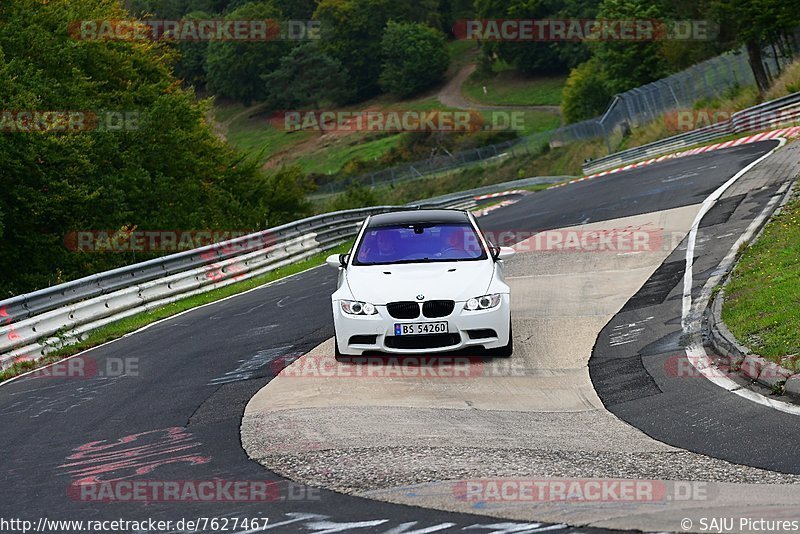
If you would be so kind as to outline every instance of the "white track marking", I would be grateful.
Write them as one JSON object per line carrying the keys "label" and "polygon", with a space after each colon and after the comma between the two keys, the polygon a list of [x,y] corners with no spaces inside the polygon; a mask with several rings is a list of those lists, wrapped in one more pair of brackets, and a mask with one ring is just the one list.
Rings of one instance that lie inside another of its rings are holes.
{"label": "white track marking", "polygon": [[[694,252],[699,226],[703,218],[729,187],[756,165],[769,157],[786,143],[785,139],[779,138],[779,145],[741,170],[716,190],[704,201],[700,211],[696,217],[690,230],[686,254],[686,267],[684,276],[682,326],[684,333],[690,335],[691,342],[685,349],[689,361],[700,373],[713,383],[743,398],[777,410],[795,415],[800,415],[800,406],[769,398],[750,390],[743,388],[733,380],[716,373],[702,343],[701,330],[702,314],[709,300],[712,291],[721,278],[721,274],[713,275],[705,284],[697,301],[693,303],[692,296]],[[733,264],[739,247],[750,240],[757,230],[770,214],[779,197],[775,195],[734,244],[717,268],[717,272],[726,272],[729,266]]]}

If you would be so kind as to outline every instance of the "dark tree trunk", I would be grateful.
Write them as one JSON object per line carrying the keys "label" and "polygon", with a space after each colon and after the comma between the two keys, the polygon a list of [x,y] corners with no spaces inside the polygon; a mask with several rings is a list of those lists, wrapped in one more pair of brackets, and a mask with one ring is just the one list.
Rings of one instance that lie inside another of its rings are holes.
{"label": "dark tree trunk", "polygon": [[774,41],[772,41],[771,44],[772,51],[775,59],[777,72],[777,74],[779,77],[782,71],[781,67],[781,63],[782,55],[779,55]]}
{"label": "dark tree trunk", "polygon": [[762,49],[760,43],[754,41],[746,42],[747,51],[750,65],[760,93],[765,92],[769,87],[769,78],[764,67],[762,57]]}

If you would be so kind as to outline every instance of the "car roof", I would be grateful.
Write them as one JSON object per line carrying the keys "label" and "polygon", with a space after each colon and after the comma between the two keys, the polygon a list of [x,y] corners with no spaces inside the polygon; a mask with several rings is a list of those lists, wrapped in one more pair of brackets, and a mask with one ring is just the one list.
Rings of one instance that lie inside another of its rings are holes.
{"label": "car roof", "polygon": [[374,215],[370,218],[368,227],[373,227],[390,226],[423,223],[442,223],[446,224],[461,223],[468,223],[470,222],[466,212],[457,210],[435,209],[420,209],[416,210],[406,210]]}

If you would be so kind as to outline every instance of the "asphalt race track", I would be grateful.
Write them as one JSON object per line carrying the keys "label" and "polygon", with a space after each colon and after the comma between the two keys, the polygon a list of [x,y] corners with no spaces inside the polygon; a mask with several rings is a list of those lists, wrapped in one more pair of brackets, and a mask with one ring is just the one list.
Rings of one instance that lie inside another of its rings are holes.
{"label": "asphalt race track", "polygon": [[[743,464],[786,473],[800,474],[800,452],[796,446],[800,437],[797,415],[768,408],[726,391],[699,377],[687,377],[676,371],[682,366],[681,313],[682,286],[672,282],[683,278],[686,249],[684,244],[670,256],[649,283],[638,292],[606,327],[598,339],[590,365],[593,382],[606,407],[614,414],[659,440],[689,450]],[[697,293],[739,236],[786,181],[786,173],[759,172],[757,167],[743,178],[708,214],[700,226],[694,271],[693,294]],[[614,343],[612,339],[622,326],[635,325],[636,334],[622,343]]]}
{"label": "asphalt race track", "polygon": [[[0,386],[0,446],[4,452],[0,516],[37,520],[44,509],[48,519],[102,519],[269,518],[269,528],[282,532],[471,532],[602,531],[613,523],[577,528],[559,524],[551,513],[549,523],[504,513],[487,514],[478,509],[451,511],[401,504],[403,499],[368,498],[291,483],[248,457],[239,438],[245,406],[289,363],[326,342],[332,335],[329,295],[335,288],[335,272],[324,267],[176,316],[77,357],[96,373],[88,377],[25,377]],[[681,352],[681,299],[685,244],[665,253],[666,259],[602,329],[588,363],[591,382],[604,407],[621,420],[669,446],[738,464],[777,472],[775,482],[793,482],[793,477],[781,478],[777,473],[800,474],[799,429],[794,416],[747,401],[700,378],[687,379],[670,375],[671,363]],[[483,230],[521,234],[666,212],[681,220],[729,178],[777,145],[771,140],[679,159],[530,195],[481,219]],[[106,502],[76,497],[73,484],[78,481],[212,481],[276,481],[275,502]],[[698,290],[740,234],[789,177],[766,173],[750,178],[748,172],[704,219],[698,239],[694,289]],[[623,342],[618,342],[621,328],[635,324]],[[586,526],[590,521],[563,521]],[[742,473],[742,484],[754,482]],[[111,372],[122,365],[124,373]]]}

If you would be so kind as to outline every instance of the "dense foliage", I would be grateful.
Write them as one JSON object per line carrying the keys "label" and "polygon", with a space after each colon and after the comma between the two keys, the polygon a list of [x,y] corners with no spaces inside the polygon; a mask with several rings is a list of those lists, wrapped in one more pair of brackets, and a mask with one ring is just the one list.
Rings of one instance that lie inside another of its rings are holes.
{"label": "dense foliage", "polygon": [[[97,113],[101,126],[91,131],[61,132],[0,132],[3,187],[0,196],[3,230],[0,240],[0,297],[9,296],[145,258],[139,253],[76,253],[65,248],[65,236],[73,231],[114,230],[127,225],[149,230],[255,229],[295,218],[307,209],[299,171],[288,170],[267,178],[216,138],[206,124],[207,102],[198,102],[192,92],[182,89],[171,73],[172,50],[150,42],[97,42],[73,40],[67,33],[68,22],[83,19],[121,19],[127,17],[116,0],[11,0],[0,3],[0,110],[80,111]],[[103,128],[108,111],[128,113],[132,117],[121,130]]]}
{"label": "dense foliage", "polygon": [[[423,54],[424,47],[413,47],[398,36],[398,24],[419,23],[417,30],[451,32],[456,22],[469,19],[606,20],[649,20],[668,26],[675,21],[706,21],[713,32],[707,40],[660,39],[648,41],[613,40],[601,41],[527,41],[519,42],[488,40],[482,42],[484,75],[491,73],[491,63],[499,62],[529,76],[568,74],[573,77],[564,95],[564,112],[570,121],[589,118],[603,111],[608,96],[651,82],[743,44],[746,48],[759,88],[763,90],[771,83],[761,63],[764,47],[770,46],[780,55],[786,55],[800,20],[795,0],[250,0],[130,0],[136,13],[178,18],[197,12],[223,15],[264,12],[290,19],[313,18],[320,22],[323,34],[319,45],[322,65],[329,66],[329,59],[341,66],[342,76],[337,76],[337,87],[327,84],[334,97],[329,101],[359,102],[383,92],[408,97],[441,80],[441,53]],[[269,52],[246,45],[216,44],[205,48],[193,43],[177,45],[182,55],[176,68],[179,78],[198,87],[207,86],[214,93],[246,102],[264,99],[269,88],[258,82],[277,68],[279,59],[300,43],[294,42],[275,47]]]}
{"label": "dense foliage", "polygon": [[296,47],[280,61],[279,67],[272,72],[262,76],[266,94],[266,100],[272,109],[295,109],[311,105],[315,109],[321,109],[321,102],[341,102],[349,100],[353,93],[347,90],[346,75],[341,64],[323,52],[317,42],[311,41]]}
{"label": "dense foliage", "polygon": [[[216,94],[238,100],[248,105],[254,101],[262,101],[266,98],[267,89],[261,78],[277,69],[283,56],[289,52],[290,48],[288,41],[276,39],[271,41],[261,42],[229,41],[214,41],[209,43],[206,64],[208,89]],[[253,20],[262,19],[281,20],[283,15],[276,7],[269,3],[249,3],[229,13],[226,18],[230,20]]]}
{"label": "dense foliage", "polygon": [[400,24],[390,21],[383,36],[382,45],[383,66],[380,77],[380,85],[385,91],[401,98],[407,98],[427,89],[441,80],[449,64],[449,57],[446,49],[444,34],[423,24],[411,23]]}

